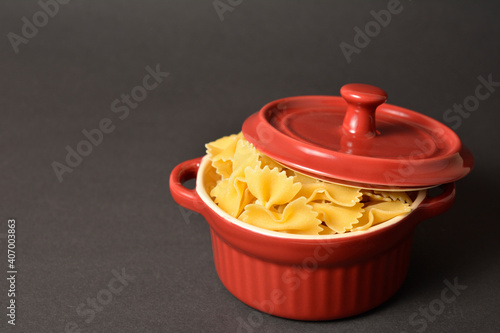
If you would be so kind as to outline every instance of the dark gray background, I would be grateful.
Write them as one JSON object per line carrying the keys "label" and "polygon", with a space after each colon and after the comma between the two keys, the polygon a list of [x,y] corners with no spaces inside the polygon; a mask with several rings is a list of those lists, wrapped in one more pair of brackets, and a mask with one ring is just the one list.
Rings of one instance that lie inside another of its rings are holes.
{"label": "dark gray background", "polygon": [[[265,315],[254,317],[253,310],[234,298],[220,283],[214,268],[208,227],[203,218],[180,209],[169,195],[168,177],[175,164],[204,154],[204,143],[228,134],[239,132],[243,121],[267,102],[281,97],[311,94],[338,95],[342,84],[356,82],[375,84],[388,92],[390,103],[414,109],[441,121],[446,110],[474,93],[480,75],[500,82],[500,3],[495,1],[402,1],[403,10],[347,64],[338,44],[342,42],[353,44],[354,29],[374,20],[369,11],[385,9],[389,1],[243,1],[220,19],[211,1],[74,1],[60,6],[59,12],[15,53],[6,35],[10,32],[20,35],[24,16],[30,20],[41,7],[34,1],[2,1],[0,8],[0,108],[0,221],[1,271],[5,271],[7,218],[17,218],[18,292],[17,326],[7,331],[30,332],[64,332],[66,323],[74,321],[83,332],[235,332],[248,317],[260,319],[253,332],[416,332],[421,326],[412,326],[408,318],[440,297],[446,279],[468,286],[465,291],[426,327],[426,332],[495,332],[500,326],[500,288],[498,196],[500,87],[455,129],[476,157],[475,170],[459,183],[456,206],[442,216],[423,222],[416,230],[409,274],[401,290],[384,305],[355,318],[319,323],[298,322]],[[84,137],[81,131],[96,128],[101,118],[110,118],[116,127],[72,173],[66,173],[59,183],[51,166],[52,161],[64,162],[66,145],[74,148]],[[147,65],[171,73],[124,121],[111,111],[110,103],[142,82]],[[75,309],[106,288],[115,270],[124,270],[135,279],[87,324]],[[6,327],[6,283],[0,271],[0,327]]]}

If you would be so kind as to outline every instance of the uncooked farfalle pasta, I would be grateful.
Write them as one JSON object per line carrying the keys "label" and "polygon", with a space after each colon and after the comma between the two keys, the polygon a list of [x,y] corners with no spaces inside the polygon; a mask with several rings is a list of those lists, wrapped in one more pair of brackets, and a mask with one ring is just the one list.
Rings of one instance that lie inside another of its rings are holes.
{"label": "uncooked farfalle pasta", "polygon": [[235,218],[261,228],[288,233],[311,235],[324,235],[364,230],[395,217],[410,212],[412,200],[406,192],[386,192],[348,187],[326,182],[306,176],[284,167],[260,152],[239,133],[221,138],[206,145],[208,157],[219,179],[209,190],[211,197],[220,208]]}

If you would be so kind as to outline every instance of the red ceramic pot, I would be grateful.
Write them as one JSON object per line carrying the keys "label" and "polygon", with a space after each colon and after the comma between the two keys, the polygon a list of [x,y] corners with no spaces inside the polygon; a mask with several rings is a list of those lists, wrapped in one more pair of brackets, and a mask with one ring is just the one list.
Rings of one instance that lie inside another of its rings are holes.
{"label": "red ceramic pot", "polygon": [[[276,316],[300,320],[328,320],[356,315],[371,309],[384,302],[397,291],[405,278],[408,269],[413,231],[419,222],[442,213],[450,208],[455,198],[455,184],[451,183],[442,186],[444,192],[436,197],[429,197],[427,190],[421,190],[414,201],[411,212],[375,226],[368,230],[324,236],[294,235],[265,230],[245,223],[232,217],[220,209],[212,200],[205,189],[210,180],[210,160],[198,158],[181,163],[175,167],[170,176],[170,187],[173,198],[180,205],[203,215],[210,226],[215,266],[220,280],[233,295],[251,307]],[[183,186],[183,182],[196,177],[196,189],[189,189]]]}
{"label": "red ceramic pot", "polygon": [[[379,88],[361,84],[349,84],[341,88],[342,97],[326,96],[306,96],[286,98],[269,103],[245,121],[242,131],[245,137],[255,148],[289,168],[324,180],[351,186],[374,189],[409,191],[416,193],[411,212],[374,226],[367,230],[330,235],[297,235],[265,230],[243,222],[222,211],[213,201],[206,190],[216,182],[210,160],[200,158],[187,161],[174,168],[170,178],[171,193],[177,203],[203,215],[210,225],[215,265],[221,281],[232,294],[251,307],[281,317],[303,320],[327,320],[355,315],[371,309],[385,301],[399,289],[407,273],[413,231],[420,221],[442,213],[451,207],[455,197],[455,181],[469,173],[473,165],[473,157],[452,130],[435,120],[413,111],[384,103],[388,95]],[[443,192],[438,197],[430,197],[427,188],[441,185]],[[182,185],[186,180],[196,178],[196,190],[188,189]]]}

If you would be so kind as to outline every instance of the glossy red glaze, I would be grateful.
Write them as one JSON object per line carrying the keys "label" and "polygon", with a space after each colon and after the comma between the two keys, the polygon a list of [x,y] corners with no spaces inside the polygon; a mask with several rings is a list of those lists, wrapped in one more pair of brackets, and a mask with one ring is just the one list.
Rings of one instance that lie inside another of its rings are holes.
{"label": "glossy red glaze", "polygon": [[173,197],[178,204],[202,214],[210,224],[215,265],[221,281],[232,294],[250,306],[273,315],[300,320],[329,320],[355,315],[376,307],[395,293],[402,283],[407,273],[413,231],[417,224],[424,219],[440,214],[450,208],[455,198],[455,184],[443,185],[444,192],[436,198],[426,197],[414,211],[400,221],[375,230],[342,235],[338,237],[318,239],[306,238],[285,238],[248,230],[224,217],[219,208],[212,209],[201,199],[199,191],[185,188],[181,183],[196,176],[202,158],[200,158],[184,162],[173,169],[170,178],[170,189]]}
{"label": "glossy red glaze", "polygon": [[188,180],[196,178],[200,166],[201,158],[197,158],[195,159],[189,160],[179,164],[172,172],[170,176],[169,184],[172,196],[177,203],[182,202],[182,206],[195,212],[199,212],[206,206],[200,198],[195,189],[189,189],[181,185]]}
{"label": "glossy red glaze", "polygon": [[453,131],[443,124],[422,114],[386,103],[380,104],[388,97],[383,90],[368,85],[350,84],[340,89],[344,98],[331,96],[304,96],[285,98],[269,103],[246,120],[242,130],[246,139],[260,151],[290,168],[325,180],[359,187],[378,188],[399,188],[410,189],[433,186],[458,180],[470,172],[473,165],[473,157]]}
{"label": "glossy red glaze", "polygon": [[375,109],[387,100],[387,93],[381,89],[376,87],[364,84],[347,84],[342,87],[340,91],[341,95],[348,104],[345,116],[343,122],[343,127],[347,135],[350,134],[356,138],[371,138],[377,135],[375,123]]}

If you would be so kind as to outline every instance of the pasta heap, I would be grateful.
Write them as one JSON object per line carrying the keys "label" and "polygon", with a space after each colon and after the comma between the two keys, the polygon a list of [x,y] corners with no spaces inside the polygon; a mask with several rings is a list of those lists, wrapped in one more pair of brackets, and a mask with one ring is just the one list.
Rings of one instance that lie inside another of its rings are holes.
{"label": "pasta heap", "polygon": [[397,216],[410,212],[411,198],[404,192],[388,192],[362,189],[337,185],[306,176],[284,167],[260,152],[239,133],[221,138],[206,145],[208,158],[211,160],[211,164],[220,179],[208,190],[215,203],[223,210],[232,216],[252,225],[266,229],[287,233],[311,235],[324,235],[363,230]]}

